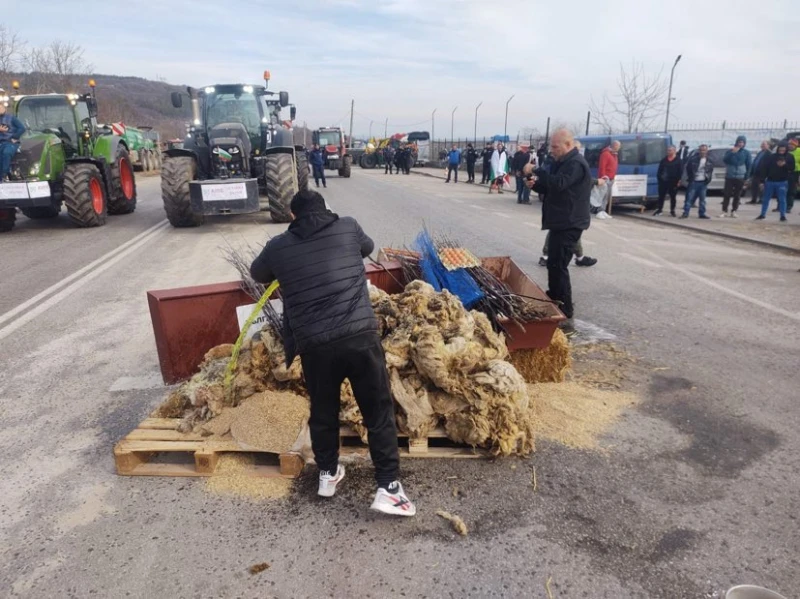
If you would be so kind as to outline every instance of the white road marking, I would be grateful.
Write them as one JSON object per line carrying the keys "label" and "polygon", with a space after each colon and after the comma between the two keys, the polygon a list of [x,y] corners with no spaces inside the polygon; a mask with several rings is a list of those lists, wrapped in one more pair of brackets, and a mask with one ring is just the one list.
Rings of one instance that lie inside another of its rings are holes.
{"label": "white road marking", "polygon": [[640,244],[633,242],[626,238],[616,234],[607,229],[600,229],[611,236],[638,246],[638,250],[647,254],[662,265],[678,272],[689,278],[693,279],[726,294],[779,315],[795,321],[800,322],[800,313],[787,311],[781,308],[726,287],[701,275],[692,272],[685,268],[672,263],[646,248]]}
{"label": "white road marking", "polygon": [[505,218],[511,218],[510,216],[504,213],[500,212],[494,212],[492,213],[496,215]]}
{"label": "white road marking", "polygon": [[625,253],[619,253],[619,255],[635,262],[642,264],[651,268],[662,268],[662,265],[652,261],[629,254]]}
{"label": "white road marking", "polygon": [[454,198],[448,198],[452,201],[456,203],[462,204],[464,203],[463,200],[461,200]]}
{"label": "white road marking", "polygon": [[154,231],[165,226],[169,222],[165,219],[157,224],[141,233],[127,242],[114,249],[44,290],[33,297],[0,316],[0,324],[12,318],[32,306],[36,304],[41,300],[85,273],[108,260],[115,254],[124,250],[128,247],[145,237]]}
{"label": "white road marking", "polygon": [[[137,241],[131,245],[123,244],[125,248],[122,252],[117,250],[110,252],[105,256],[111,256],[96,269],[86,272],[87,266],[66,278],[72,281],[80,273],[86,273],[62,290],[24,314],[6,326],[0,329],[0,341],[35,318],[50,309],[95,278],[150,241],[161,232],[169,224],[166,219],[158,224],[136,237]],[[55,285],[50,289],[56,289],[63,286],[63,281]],[[35,297],[44,297],[45,291]],[[29,306],[33,299],[26,302]],[[18,308],[13,309],[19,312]]]}
{"label": "white road marking", "polygon": [[473,204],[468,205],[473,208],[481,210],[485,210],[486,209],[485,207]]}
{"label": "white road marking", "polygon": [[144,390],[165,387],[160,373],[152,373],[148,375],[138,376],[124,376],[119,378],[113,383],[109,389],[110,392],[114,392],[134,390]]}
{"label": "white road marking", "polygon": [[541,228],[541,223],[538,223],[526,221],[522,224],[524,224],[531,227],[537,228]]}

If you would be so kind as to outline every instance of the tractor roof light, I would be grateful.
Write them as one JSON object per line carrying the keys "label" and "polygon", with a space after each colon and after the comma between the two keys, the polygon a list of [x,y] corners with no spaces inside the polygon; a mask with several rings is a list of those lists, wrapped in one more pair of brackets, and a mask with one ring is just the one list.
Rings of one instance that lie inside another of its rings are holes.
{"label": "tractor roof light", "polygon": [[12,82],[12,86],[14,90],[18,90],[20,89],[20,85],[19,81],[15,80]]}
{"label": "tractor roof light", "polygon": [[243,88],[242,87],[244,93],[252,93],[253,91],[253,86],[249,85],[244,85]]}
{"label": "tractor roof light", "polygon": [[207,94],[211,94],[215,93],[215,87],[211,86],[209,86],[204,88],[204,92]]}
{"label": "tractor roof light", "polygon": [[94,79],[89,79],[88,84],[90,88],[94,88],[96,87],[96,83]]}
{"label": "tractor roof light", "polygon": [[195,126],[199,126],[201,123],[200,119],[195,119],[193,123]]}
{"label": "tractor roof light", "polygon": [[269,70],[265,70],[263,74],[263,78],[265,81],[269,81],[271,77],[270,75],[270,71]]}

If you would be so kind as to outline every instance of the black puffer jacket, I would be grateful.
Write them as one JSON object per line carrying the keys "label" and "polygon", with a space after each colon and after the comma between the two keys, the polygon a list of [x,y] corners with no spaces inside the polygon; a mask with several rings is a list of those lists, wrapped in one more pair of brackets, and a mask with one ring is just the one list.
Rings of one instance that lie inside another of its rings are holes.
{"label": "black puffer jacket", "polygon": [[326,211],[307,214],[293,221],[286,232],[271,239],[251,266],[251,274],[256,281],[266,284],[278,279],[284,306],[284,338],[288,365],[295,356],[335,341],[371,331],[377,332],[378,325],[369,297],[363,259],[373,251],[374,243],[363,231],[355,219],[348,217],[339,218],[336,214]]}
{"label": "black puffer jacket", "polygon": [[560,160],[554,160],[548,171],[540,168],[535,171],[537,180],[533,187],[534,191],[545,195],[542,211],[542,228],[546,230],[588,229],[590,225],[590,196],[593,180],[589,165],[577,149],[573,149]]}

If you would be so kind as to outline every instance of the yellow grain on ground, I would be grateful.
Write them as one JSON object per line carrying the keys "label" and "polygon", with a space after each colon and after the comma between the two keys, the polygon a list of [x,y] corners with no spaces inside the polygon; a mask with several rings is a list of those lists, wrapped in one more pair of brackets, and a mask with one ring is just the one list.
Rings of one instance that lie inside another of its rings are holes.
{"label": "yellow grain on ground", "polygon": [[557,328],[548,347],[540,349],[528,349],[511,351],[509,360],[528,383],[555,382],[564,382],[566,373],[572,368],[571,348],[566,335]]}
{"label": "yellow grain on ground", "polygon": [[584,449],[599,449],[599,439],[620,417],[623,410],[638,403],[640,398],[630,393],[598,389],[584,384],[573,382],[551,383],[529,384],[528,389],[534,418],[535,438],[553,441],[569,447]]}
{"label": "yellow grain on ground", "polygon": [[309,415],[309,403],[307,399],[290,392],[265,391],[250,397],[237,407],[230,428],[233,438],[245,447],[276,453],[281,453],[291,449]]}
{"label": "yellow grain on ground", "polygon": [[280,499],[288,496],[292,488],[292,480],[281,477],[264,477],[254,476],[253,470],[254,460],[252,455],[239,453],[228,453],[221,456],[214,474],[206,479],[206,488],[209,492],[219,495],[245,498],[264,501]]}

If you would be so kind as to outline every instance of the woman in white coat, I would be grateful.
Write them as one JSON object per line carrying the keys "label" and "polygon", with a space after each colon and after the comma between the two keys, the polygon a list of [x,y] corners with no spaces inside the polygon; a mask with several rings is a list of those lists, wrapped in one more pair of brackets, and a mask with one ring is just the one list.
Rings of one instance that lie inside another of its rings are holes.
{"label": "woman in white coat", "polygon": [[499,195],[503,193],[502,188],[506,177],[508,173],[508,157],[503,144],[499,143],[492,156],[491,161],[491,181],[489,191],[490,195],[493,188],[497,187]]}

